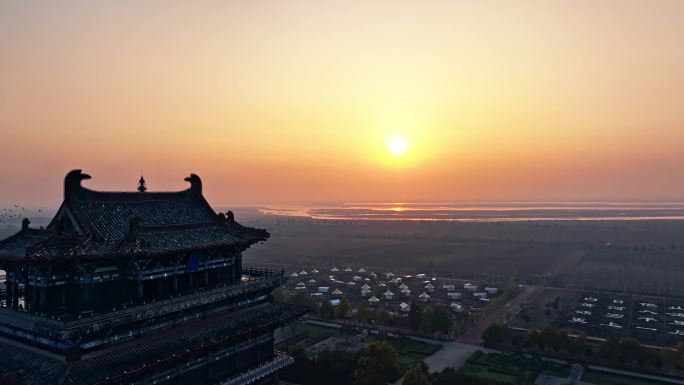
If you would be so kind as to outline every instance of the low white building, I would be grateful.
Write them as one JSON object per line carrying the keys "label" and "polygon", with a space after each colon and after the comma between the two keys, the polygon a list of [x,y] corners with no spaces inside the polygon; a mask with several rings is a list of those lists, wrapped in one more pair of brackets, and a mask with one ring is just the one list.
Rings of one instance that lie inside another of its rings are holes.
{"label": "low white building", "polygon": [[328,287],[320,286],[322,287],[318,287],[317,291],[320,293],[325,293],[329,292],[329,287]]}
{"label": "low white building", "polygon": [[449,291],[447,292],[451,292],[455,291],[455,285],[453,284],[443,284],[442,287],[442,289]]}
{"label": "low white building", "polygon": [[447,292],[447,298],[450,299],[460,299],[462,298],[462,294],[459,292]]}
{"label": "low white building", "polygon": [[363,278],[360,276],[353,276],[352,279],[354,281],[359,282],[363,281]]}
{"label": "low white building", "polygon": [[407,313],[410,312],[410,305],[404,302],[402,302],[399,306],[401,312]]}
{"label": "low white building", "polygon": [[477,286],[469,283],[467,283],[463,285],[464,290],[472,291],[476,291],[477,290]]}
{"label": "low white building", "polygon": [[473,296],[477,298],[487,298],[487,293],[485,292],[476,292],[472,294],[474,295]]}
{"label": "low white building", "polygon": [[484,290],[486,292],[489,294],[493,295],[498,293],[498,288],[494,287],[485,287]]}
{"label": "low white building", "polygon": [[451,310],[455,312],[462,312],[463,310],[463,306],[457,303],[453,302],[452,302],[450,306]]}

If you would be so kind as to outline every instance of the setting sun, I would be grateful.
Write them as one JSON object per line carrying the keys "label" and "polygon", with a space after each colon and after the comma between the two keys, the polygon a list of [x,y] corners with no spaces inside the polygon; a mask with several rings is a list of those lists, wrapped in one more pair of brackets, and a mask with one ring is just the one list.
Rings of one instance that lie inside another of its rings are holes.
{"label": "setting sun", "polygon": [[397,137],[390,139],[388,144],[388,148],[391,153],[398,156],[405,154],[408,149],[409,145],[406,139]]}

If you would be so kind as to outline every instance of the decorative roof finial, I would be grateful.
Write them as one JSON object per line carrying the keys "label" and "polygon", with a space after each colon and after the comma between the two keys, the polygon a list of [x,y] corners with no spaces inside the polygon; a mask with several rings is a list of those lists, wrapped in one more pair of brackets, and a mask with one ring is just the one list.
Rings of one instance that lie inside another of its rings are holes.
{"label": "decorative roof finial", "polygon": [[142,193],[147,191],[146,182],[142,174],[139,180],[139,184],[137,190]]}

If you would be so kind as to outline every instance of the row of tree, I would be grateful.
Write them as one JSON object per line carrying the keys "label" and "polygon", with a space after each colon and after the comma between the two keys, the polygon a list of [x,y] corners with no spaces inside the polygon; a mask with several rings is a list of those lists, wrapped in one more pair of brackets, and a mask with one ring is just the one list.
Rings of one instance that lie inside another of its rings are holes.
{"label": "row of tree", "polygon": [[323,350],[315,358],[310,358],[302,348],[294,352],[295,363],[282,371],[280,375],[284,380],[294,382],[303,385],[318,385],[322,384],[337,385],[379,385],[398,380],[401,374],[398,354],[392,345],[385,341],[377,341],[358,352],[350,352],[342,350]]}
{"label": "row of tree", "polygon": [[684,370],[684,341],[678,344],[676,350],[666,349],[659,350],[646,348],[636,339],[629,337],[610,337],[603,341],[588,341],[586,333],[580,333],[577,337],[569,336],[567,332],[549,327],[538,329],[532,329],[525,332],[515,330],[503,325],[493,324],[483,334],[484,345],[490,347],[521,347],[528,351],[552,352],[583,360],[593,360],[615,362],[621,364],[644,366],[649,366],[659,370],[667,366],[679,372]]}
{"label": "row of tree", "polygon": [[443,309],[435,306],[420,306],[416,303],[411,303],[411,307],[408,316],[408,325],[411,329],[424,331],[434,333],[448,334],[452,330],[453,322],[450,314]]}
{"label": "row of tree", "polygon": [[402,385],[502,385],[504,384],[491,379],[481,379],[463,374],[452,368],[448,367],[441,371],[430,373],[427,366],[423,363],[413,366],[406,371],[402,380]]}

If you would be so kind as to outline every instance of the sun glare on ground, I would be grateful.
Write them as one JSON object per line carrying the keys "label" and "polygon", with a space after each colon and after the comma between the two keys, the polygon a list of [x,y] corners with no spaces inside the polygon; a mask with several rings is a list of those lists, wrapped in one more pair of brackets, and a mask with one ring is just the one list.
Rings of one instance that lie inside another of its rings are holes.
{"label": "sun glare on ground", "polygon": [[406,139],[398,137],[393,137],[388,143],[388,148],[391,153],[397,156],[401,156],[401,155],[405,154],[408,149],[409,145]]}

